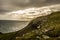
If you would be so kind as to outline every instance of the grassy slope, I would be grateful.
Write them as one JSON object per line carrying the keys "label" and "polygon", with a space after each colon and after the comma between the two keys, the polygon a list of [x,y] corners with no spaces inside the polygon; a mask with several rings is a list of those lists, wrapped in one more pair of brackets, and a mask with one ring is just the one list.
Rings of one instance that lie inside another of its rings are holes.
{"label": "grassy slope", "polygon": [[[60,12],[55,12],[57,13],[54,13],[50,15],[47,16],[47,20],[46,24],[45,24],[41,26],[46,26],[46,25],[50,27],[54,27],[55,29],[53,31],[47,32],[46,36],[47,35],[51,37],[55,37],[59,35],[60,35]],[[15,36],[16,32],[12,33],[2,34],[0,34],[0,40],[15,40]],[[50,40],[57,40],[54,38],[49,38],[51,39],[47,39]],[[33,40],[35,40],[34,36],[32,36]],[[21,40],[21,38],[16,39],[19,40]],[[27,36],[29,35],[25,36],[23,37],[29,37]],[[28,40],[30,39],[25,39]],[[38,40],[37,38],[36,40]],[[38,19],[38,18],[37,17],[37,19]],[[35,23],[35,22],[34,21],[34,23]],[[30,33],[30,35],[31,35],[31,34]],[[42,40],[43,40],[43,39],[42,38]]]}

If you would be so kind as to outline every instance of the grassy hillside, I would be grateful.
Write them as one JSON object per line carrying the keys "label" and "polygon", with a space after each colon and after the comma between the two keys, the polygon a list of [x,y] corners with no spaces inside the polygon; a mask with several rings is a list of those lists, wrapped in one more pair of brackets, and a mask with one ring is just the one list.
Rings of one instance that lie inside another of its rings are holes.
{"label": "grassy hillside", "polygon": [[[60,37],[60,12],[55,12],[51,14],[46,16],[43,16],[43,17],[38,17],[36,19],[33,19],[25,28],[16,32],[8,33],[7,34],[3,34],[2,33],[0,34],[0,40],[60,40],[59,36]],[[48,36],[47,38],[46,36]],[[42,36],[45,35],[45,36]],[[40,28],[39,28],[40,27]],[[46,37],[46,38],[45,37]],[[49,37],[49,38],[48,37]]]}

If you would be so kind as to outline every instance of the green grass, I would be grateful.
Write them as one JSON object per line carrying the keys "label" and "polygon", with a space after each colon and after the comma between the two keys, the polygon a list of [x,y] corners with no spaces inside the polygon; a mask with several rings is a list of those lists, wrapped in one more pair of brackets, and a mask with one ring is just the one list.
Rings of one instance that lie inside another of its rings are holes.
{"label": "green grass", "polygon": [[[37,18],[32,20],[31,23],[34,24],[38,22],[39,20],[41,23],[41,29],[48,27],[50,28],[51,27],[55,28],[54,29],[54,30],[46,32],[45,35],[49,36],[50,38],[47,39],[41,38],[42,39],[38,38],[40,39],[36,38],[37,34],[39,36],[41,35],[39,35],[34,32],[28,31],[28,30],[26,31],[30,33],[28,34],[23,35],[25,36],[21,36],[21,37],[16,39],[16,37],[20,37],[18,36],[20,35],[16,36],[18,35],[16,34],[20,34],[20,30],[17,32],[19,33],[15,32],[3,34],[0,34],[0,40],[59,40],[58,36],[60,36],[60,12],[55,12],[51,14],[46,16],[40,17]],[[45,20],[46,18],[46,22]],[[35,31],[34,29],[33,31]],[[40,24],[39,23],[39,25],[40,25]],[[29,26],[29,25],[28,24],[28,26]],[[38,32],[38,29],[37,30]]]}

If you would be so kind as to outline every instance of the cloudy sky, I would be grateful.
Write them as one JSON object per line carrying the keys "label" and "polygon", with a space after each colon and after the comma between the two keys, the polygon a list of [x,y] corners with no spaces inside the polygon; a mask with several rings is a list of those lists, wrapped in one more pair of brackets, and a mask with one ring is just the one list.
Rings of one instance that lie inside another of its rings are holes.
{"label": "cloudy sky", "polygon": [[[5,13],[5,12],[11,12],[11,11],[17,12],[15,10],[18,10],[20,14],[20,11],[19,10],[21,9],[30,8],[33,7],[34,8],[34,7],[37,7],[38,8],[38,7],[47,6],[48,5],[60,4],[60,0],[0,0],[0,19],[4,19],[5,20],[5,19],[14,19],[14,18],[19,19],[19,17],[22,17],[20,15],[18,16],[18,15],[16,15],[14,16],[14,14],[13,13],[8,14],[8,13]],[[24,27],[24,26],[27,25],[22,23],[22,24],[20,24],[19,23],[13,26],[13,27],[10,25],[9,26],[7,25],[8,24],[2,21],[2,23],[1,23],[1,21],[0,21],[0,24],[2,25],[2,24],[7,24],[2,26],[1,26],[1,29],[0,30],[1,32],[16,31],[16,30],[20,30],[21,27]],[[17,26],[19,24],[20,26],[18,26],[18,28],[14,27]],[[58,5],[59,7],[57,7],[59,9],[60,6]],[[1,14],[4,14],[4,15],[1,15]],[[54,6],[53,8],[56,7]],[[26,17],[24,16],[24,18]],[[32,17],[31,15],[30,17]],[[26,12],[28,12],[26,11]],[[6,28],[4,29],[4,28]],[[45,13],[45,12],[44,12]],[[6,15],[5,14],[6,14]],[[12,14],[13,14],[13,15]],[[26,16],[27,17],[27,16]],[[28,18],[29,19],[29,18]],[[12,23],[12,22],[11,22]],[[25,23],[25,22],[24,22]],[[12,24],[13,25],[13,24]],[[7,25],[7,26],[6,25]],[[6,29],[6,30],[5,30]],[[8,30],[9,29],[9,30]]]}
{"label": "cloudy sky", "polygon": [[56,4],[60,4],[60,0],[0,0],[0,13],[3,13],[15,10],[23,9],[29,7],[39,7],[43,6]]}

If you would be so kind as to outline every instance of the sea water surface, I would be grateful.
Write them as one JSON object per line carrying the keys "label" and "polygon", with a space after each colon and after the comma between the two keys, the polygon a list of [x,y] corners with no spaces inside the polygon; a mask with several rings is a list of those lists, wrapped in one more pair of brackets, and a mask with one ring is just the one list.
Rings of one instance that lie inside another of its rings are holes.
{"label": "sea water surface", "polygon": [[20,30],[25,27],[28,23],[29,22],[23,21],[18,21],[6,20],[0,20],[0,32],[5,33],[14,32]]}

